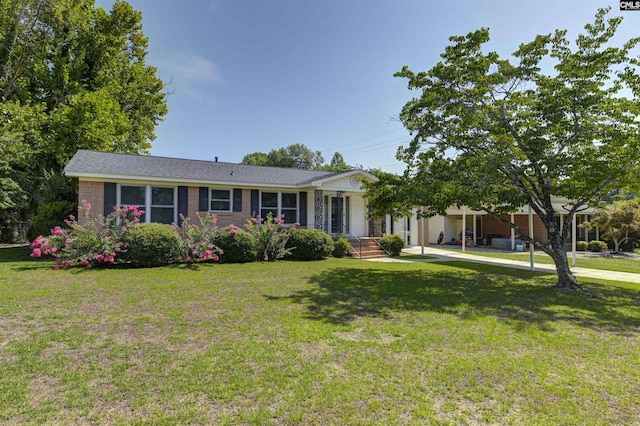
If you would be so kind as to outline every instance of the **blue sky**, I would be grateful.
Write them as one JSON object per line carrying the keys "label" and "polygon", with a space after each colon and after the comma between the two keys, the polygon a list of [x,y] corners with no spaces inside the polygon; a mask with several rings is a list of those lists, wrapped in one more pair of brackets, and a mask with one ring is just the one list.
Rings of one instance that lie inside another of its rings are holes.
{"label": "blue sky", "polygon": [[[406,64],[414,71],[427,70],[436,64],[451,35],[465,34],[481,27],[491,28],[491,40],[488,47],[504,56],[516,50],[519,44],[559,28],[567,28],[572,40],[592,18],[599,7],[612,6],[612,15],[625,16],[616,38],[623,40],[640,35],[640,12],[619,12],[619,1],[495,0],[420,1],[416,0],[181,0],[129,0],[133,7],[142,12],[144,33],[149,39],[148,64],[158,67],[158,76],[167,82],[169,114],[156,130],[157,138],[152,144],[152,155],[199,159],[219,157],[220,161],[240,162],[245,154],[302,143],[314,150],[320,150],[328,163],[335,151],[341,152],[348,163],[380,168],[400,174],[405,167],[394,158],[399,145],[408,143],[410,137],[396,118],[402,106],[415,94],[406,89],[406,81],[392,76]],[[114,1],[98,0],[95,4],[109,10]]]}

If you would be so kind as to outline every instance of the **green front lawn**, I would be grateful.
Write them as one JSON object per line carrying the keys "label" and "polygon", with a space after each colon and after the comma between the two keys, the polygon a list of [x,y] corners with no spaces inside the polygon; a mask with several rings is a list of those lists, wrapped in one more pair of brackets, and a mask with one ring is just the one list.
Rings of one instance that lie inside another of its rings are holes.
{"label": "green front lawn", "polygon": [[[581,253],[585,252],[577,252],[576,261],[576,266],[586,268],[604,270],[609,270],[621,272],[640,273],[640,258],[623,255],[615,254],[610,258],[606,258],[601,254],[597,254],[593,257],[581,257]],[[479,256],[515,260],[529,262],[529,252],[519,253],[506,251],[502,252],[498,251],[483,251],[468,249],[465,253]],[[535,263],[544,264],[554,264],[553,260],[546,254],[540,251],[535,251],[534,258]],[[441,246],[433,246],[436,248],[461,253],[461,248],[452,248]],[[569,260],[569,265],[573,265],[572,252],[566,252]],[[590,256],[595,253],[587,252]]]}
{"label": "green front lawn", "polygon": [[555,276],[462,262],[432,263],[377,263],[341,258],[316,262],[289,262],[168,267],[152,269],[78,269],[51,271],[51,263],[28,260],[20,249],[0,249],[0,423],[16,424],[453,424],[635,424],[640,408],[640,285],[580,280],[593,292],[589,295],[551,290]]}

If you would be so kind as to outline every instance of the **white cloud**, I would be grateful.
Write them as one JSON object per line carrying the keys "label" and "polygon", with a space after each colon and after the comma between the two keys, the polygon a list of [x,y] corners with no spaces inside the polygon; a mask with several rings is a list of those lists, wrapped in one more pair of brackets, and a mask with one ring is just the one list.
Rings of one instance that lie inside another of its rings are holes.
{"label": "white cloud", "polygon": [[199,55],[191,54],[185,56],[176,66],[176,70],[180,75],[182,77],[192,80],[202,82],[215,82],[220,80],[219,72],[215,63],[212,62]]}

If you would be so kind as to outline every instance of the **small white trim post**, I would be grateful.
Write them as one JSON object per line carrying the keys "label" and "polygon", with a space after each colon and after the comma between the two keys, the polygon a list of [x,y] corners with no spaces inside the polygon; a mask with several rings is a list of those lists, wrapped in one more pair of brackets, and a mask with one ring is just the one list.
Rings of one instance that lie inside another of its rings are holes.
{"label": "small white trim post", "polygon": [[[533,224],[533,220],[532,209],[530,205],[528,207],[528,212],[529,232],[529,236],[533,241],[534,235]],[[531,271],[535,271],[534,252],[534,247],[533,243],[529,243],[530,259],[530,265]]]}
{"label": "small white trim post", "polygon": [[466,205],[463,205],[462,216],[462,233],[461,237],[462,243],[462,250],[463,254],[465,252],[466,244]]}

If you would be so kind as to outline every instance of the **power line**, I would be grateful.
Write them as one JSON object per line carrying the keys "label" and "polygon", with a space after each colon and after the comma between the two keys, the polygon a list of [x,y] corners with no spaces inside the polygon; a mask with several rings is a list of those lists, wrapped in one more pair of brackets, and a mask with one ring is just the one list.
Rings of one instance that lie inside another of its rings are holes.
{"label": "power line", "polygon": [[387,145],[389,146],[396,145],[403,142],[410,142],[406,140],[403,141],[404,137],[405,136],[385,141],[375,144],[364,147],[354,149],[342,152],[342,154],[354,154],[366,152],[377,149],[382,146]]}
{"label": "power line", "polygon": [[333,151],[338,148],[349,146],[368,141],[369,140],[392,133],[402,130],[404,130],[404,128],[399,128],[386,132],[385,132],[372,136],[368,137],[352,142],[335,146],[335,147],[326,148],[322,150],[319,150],[323,153],[326,153],[328,151]]}

